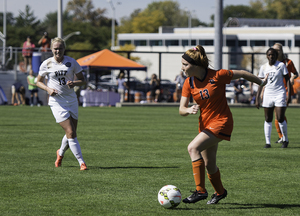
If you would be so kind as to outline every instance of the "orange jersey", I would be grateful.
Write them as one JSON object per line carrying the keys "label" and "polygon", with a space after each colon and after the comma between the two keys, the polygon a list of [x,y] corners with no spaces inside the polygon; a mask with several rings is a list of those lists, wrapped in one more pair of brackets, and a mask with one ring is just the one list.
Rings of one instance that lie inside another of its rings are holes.
{"label": "orange jersey", "polygon": [[196,102],[200,107],[199,126],[199,132],[206,130],[214,134],[216,137],[227,140],[230,140],[231,135],[233,128],[233,121],[232,114],[228,105],[225,93],[226,93],[226,84],[229,84],[233,76],[233,72],[229,70],[222,69],[218,71],[210,69],[208,69],[205,77],[202,81],[195,77],[191,77],[186,79],[182,89],[182,96],[189,98],[192,94],[192,96]]}
{"label": "orange jersey", "polygon": [[[292,61],[293,60],[287,59],[286,59],[282,61],[286,66],[288,70],[289,76],[290,77],[291,77],[291,73],[295,74],[296,72],[297,74],[297,71]],[[291,91],[291,95],[294,95],[295,94],[294,91],[293,87],[292,85]],[[284,78],[284,84],[286,88],[286,92],[287,90],[287,88],[286,81]]]}
{"label": "orange jersey", "polygon": [[294,81],[293,89],[294,93],[296,93],[300,92],[300,77],[297,77]]}

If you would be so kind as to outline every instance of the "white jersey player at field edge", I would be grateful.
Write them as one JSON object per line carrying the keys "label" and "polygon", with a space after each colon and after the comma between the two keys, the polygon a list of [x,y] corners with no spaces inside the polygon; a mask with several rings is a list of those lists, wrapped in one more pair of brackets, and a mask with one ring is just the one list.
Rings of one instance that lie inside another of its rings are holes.
{"label": "white jersey player at field edge", "polygon": [[[51,49],[54,56],[45,60],[40,67],[36,85],[40,88],[46,91],[49,95],[49,100],[48,104],[52,111],[53,115],[56,120],[64,130],[65,134],[62,140],[61,147],[56,151],[57,158],[55,162],[55,167],[60,167],[65,152],[69,147],[78,161],[80,166],[80,170],[87,170],[86,164],[83,159],[80,146],[77,137],[77,132],[76,134],[78,119],[78,103],[76,95],[73,89],[76,86],[81,86],[85,84],[85,79],[82,72],[82,69],[75,59],[64,55],[65,49],[65,43],[63,39],[59,38],[54,38],[51,43]],[[48,80],[47,85],[43,84],[46,76]],[[77,78],[75,82],[74,78],[74,74]]]}

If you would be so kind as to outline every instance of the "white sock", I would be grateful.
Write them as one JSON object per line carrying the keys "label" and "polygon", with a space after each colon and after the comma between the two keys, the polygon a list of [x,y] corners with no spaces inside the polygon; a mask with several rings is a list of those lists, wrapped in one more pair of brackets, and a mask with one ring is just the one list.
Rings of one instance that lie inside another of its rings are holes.
{"label": "white sock", "polygon": [[279,122],[278,121],[280,129],[283,136],[282,139],[283,137],[283,141],[287,141],[288,143],[287,128],[287,124],[285,120],[281,123]]}
{"label": "white sock", "polygon": [[65,134],[62,140],[61,146],[59,151],[59,155],[62,156],[64,156],[64,154],[69,147],[68,140],[66,136]]}
{"label": "white sock", "polygon": [[266,144],[271,144],[270,140],[271,136],[272,126],[272,122],[266,122],[265,120],[264,127],[265,136]]}
{"label": "white sock", "polygon": [[74,156],[75,156],[81,166],[82,163],[85,163],[83,159],[80,146],[78,141],[77,138],[73,138],[75,139],[68,139],[69,146]]}

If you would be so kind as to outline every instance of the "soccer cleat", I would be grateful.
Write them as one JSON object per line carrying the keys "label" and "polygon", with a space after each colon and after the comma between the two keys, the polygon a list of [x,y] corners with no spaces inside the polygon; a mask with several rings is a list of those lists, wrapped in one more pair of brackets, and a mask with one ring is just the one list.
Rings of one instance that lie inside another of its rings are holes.
{"label": "soccer cleat", "polygon": [[267,144],[263,147],[266,148],[271,148],[271,145],[269,144]]}
{"label": "soccer cleat", "polygon": [[63,156],[60,156],[59,153],[59,148],[56,153],[57,154],[57,158],[55,162],[55,167],[60,167],[62,162]]}
{"label": "soccer cleat", "polygon": [[283,141],[281,148],[287,148],[289,143],[288,141]]}
{"label": "soccer cleat", "polygon": [[207,191],[205,192],[204,193],[196,190],[194,191],[195,192],[191,191],[193,194],[183,200],[184,203],[195,203],[201,200],[206,199],[207,199],[208,195]]}
{"label": "soccer cleat", "polygon": [[87,170],[87,167],[85,163],[82,163],[80,167],[80,171]]}
{"label": "soccer cleat", "polygon": [[217,204],[220,200],[225,198],[226,196],[227,198],[227,191],[228,190],[224,189],[224,193],[220,195],[217,195],[217,193],[215,193],[212,195],[212,199],[207,202],[207,204]]}
{"label": "soccer cleat", "polygon": [[283,141],[282,137],[278,139],[275,143],[283,143]]}

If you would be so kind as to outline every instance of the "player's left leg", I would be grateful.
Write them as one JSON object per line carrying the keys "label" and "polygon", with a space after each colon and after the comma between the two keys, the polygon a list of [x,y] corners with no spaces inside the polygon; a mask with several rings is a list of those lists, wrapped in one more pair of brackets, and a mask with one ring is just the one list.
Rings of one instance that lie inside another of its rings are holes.
{"label": "player's left leg", "polygon": [[83,159],[83,158],[80,145],[77,139],[76,129],[78,120],[71,117],[68,118],[68,119],[64,121],[59,123],[61,126],[65,131],[69,146],[74,156],[75,156],[79,163],[81,167],[80,170],[87,170],[86,165]]}
{"label": "player's left leg", "polygon": [[202,152],[203,157],[206,163],[205,165],[207,170],[207,175],[209,180],[215,191],[216,192],[212,195],[211,200],[208,201],[207,204],[217,204],[219,201],[227,196],[227,192],[225,188],[223,186],[221,179],[221,175],[219,169],[216,164],[216,158],[218,146],[218,144],[215,145],[207,149]]}
{"label": "player's left leg", "polygon": [[210,147],[216,145],[222,139],[220,139],[209,133],[201,132],[195,137],[193,141],[189,144],[188,149],[189,154],[192,161],[193,173],[196,189],[193,193],[193,194],[183,200],[184,203],[194,203],[207,198],[208,194],[205,188],[205,169],[206,159],[203,157],[201,152]]}
{"label": "player's left leg", "polygon": [[285,113],[286,107],[277,107],[275,108],[277,116],[276,117],[278,120],[279,125],[281,132],[283,136],[282,137],[283,141],[282,148],[286,148],[287,147],[289,142],[288,140],[287,127],[287,123],[284,117],[285,117]]}
{"label": "player's left leg", "polygon": [[[279,139],[274,143],[283,143],[283,137],[282,139],[283,135],[283,133],[282,135],[281,130],[279,126],[279,123],[276,116],[276,109],[275,111],[275,125],[278,135]],[[286,115],[284,118],[286,122],[287,123]]]}

